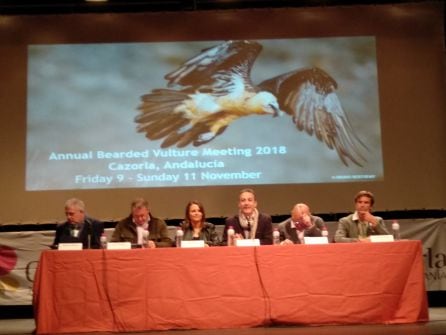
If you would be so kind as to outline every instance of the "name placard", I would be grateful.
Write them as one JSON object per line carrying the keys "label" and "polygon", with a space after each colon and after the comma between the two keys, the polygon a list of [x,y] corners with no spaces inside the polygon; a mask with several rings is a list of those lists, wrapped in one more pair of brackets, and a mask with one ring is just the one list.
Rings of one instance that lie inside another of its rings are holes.
{"label": "name placard", "polygon": [[201,248],[205,247],[205,245],[204,240],[195,240],[187,241],[183,240],[182,242],[181,240],[181,248]]}
{"label": "name placard", "polygon": [[239,239],[235,240],[235,246],[239,247],[252,246],[260,246],[260,242],[259,239]]}
{"label": "name placard", "polygon": [[82,250],[83,248],[83,247],[82,243],[59,243],[58,246],[58,250]]}
{"label": "name placard", "polygon": [[131,249],[131,243],[129,242],[108,242],[106,246],[106,249],[109,250],[127,250]]}
{"label": "name placard", "polygon": [[393,235],[370,235],[370,241],[373,242],[393,242],[394,240],[394,239]]}
{"label": "name placard", "polygon": [[323,237],[304,237],[304,244],[328,244],[329,242],[327,237],[325,236]]}

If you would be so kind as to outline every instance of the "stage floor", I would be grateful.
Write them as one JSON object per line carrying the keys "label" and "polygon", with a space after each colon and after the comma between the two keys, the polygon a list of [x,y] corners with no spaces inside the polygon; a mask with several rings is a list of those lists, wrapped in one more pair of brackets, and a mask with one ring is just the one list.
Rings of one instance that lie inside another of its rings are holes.
{"label": "stage floor", "polygon": [[[430,321],[426,323],[422,323],[398,325],[359,325],[337,326],[299,327],[301,326],[283,326],[235,329],[203,330],[182,330],[160,331],[152,331],[132,333],[142,335],[226,335],[232,334],[243,335],[330,335],[343,335],[350,334],[373,335],[446,335],[446,307],[438,307],[436,308],[429,308],[429,313]],[[0,334],[17,335],[32,334],[35,328],[34,319],[8,319],[6,320],[0,320]],[[108,332],[96,332],[92,333],[79,333],[79,335],[86,335],[117,334]],[[76,335],[71,333],[68,335]]]}

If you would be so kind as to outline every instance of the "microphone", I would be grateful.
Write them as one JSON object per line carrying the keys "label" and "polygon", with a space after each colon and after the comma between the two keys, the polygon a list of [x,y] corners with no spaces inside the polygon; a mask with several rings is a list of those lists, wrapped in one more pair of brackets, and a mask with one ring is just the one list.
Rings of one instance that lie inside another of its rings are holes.
{"label": "microphone", "polygon": [[87,226],[87,248],[90,249],[91,249],[92,243],[91,238],[92,240],[92,223],[87,220],[86,219],[85,223]]}
{"label": "microphone", "polygon": [[251,223],[250,219],[247,219],[247,226],[244,230],[245,239],[249,239],[250,237],[251,227]]}

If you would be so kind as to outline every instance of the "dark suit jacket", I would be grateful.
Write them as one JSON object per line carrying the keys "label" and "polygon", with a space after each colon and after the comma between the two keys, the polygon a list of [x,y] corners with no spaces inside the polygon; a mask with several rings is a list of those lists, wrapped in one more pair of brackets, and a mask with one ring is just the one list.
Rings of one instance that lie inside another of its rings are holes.
{"label": "dark suit jacket", "polygon": [[[84,249],[88,249],[89,247],[95,249],[99,249],[101,244],[100,243],[100,237],[104,231],[104,227],[103,223],[99,221],[89,217],[85,217],[84,223],[80,229],[78,237],[73,237],[72,233],[74,225],[68,222],[68,221],[57,226],[56,231],[55,238],[53,243],[53,247],[57,247],[58,243],[82,243]],[[90,239],[90,246],[89,243],[89,237]]]}
{"label": "dark suit jacket", "polygon": [[[204,240],[205,243],[210,246],[219,246],[220,244],[220,240],[217,231],[216,232],[215,227],[212,223],[206,222],[205,221],[202,229],[200,233],[199,240]],[[193,230],[187,223],[183,222],[181,226],[184,232],[183,240],[188,241],[193,240]]]}
{"label": "dark suit jacket", "polygon": [[[150,216],[149,231],[149,240],[154,241],[157,247],[172,247],[172,241],[168,234],[167,226],[164,220]],[[136,245],[137,241],[137,232],[136,227],[132,220],[132,215],[130,215],[116,224],[111,240],[113,242],[130,242]]]}
{"label": "dark suit jacket", "polygon": [[[296,229],[291,228],[291,218],[290,218],[278,224],[278,228],[280,233],[280,240],[282,241],[286,239],[291,240],[293,243],[298,244],[300,243]],[[311,215],[311,221],[314,225],[309,229],[305,229],[304,234],[305,236],[316,237],[322,236],[321,229],[325,226],[324,222],[321,217]]]}
{"label": "dark suit jacket", "polygon": [[[262,213],[259,214],[256,233],[255,238],[259,239],[261,245],[272,245],[272,220],[270,215]],[[234,229],[235,233],[243,235],[243,229],[240,223],[238,215],[226,219],[225,226],[223,233],[222,245],[227,245],[227,230],[231,225]]]}

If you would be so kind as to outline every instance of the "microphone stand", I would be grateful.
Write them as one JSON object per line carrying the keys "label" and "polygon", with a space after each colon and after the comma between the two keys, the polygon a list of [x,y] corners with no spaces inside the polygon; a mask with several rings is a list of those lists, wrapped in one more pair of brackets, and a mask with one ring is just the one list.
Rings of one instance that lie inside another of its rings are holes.
{"label": "microphone stand", "polygon": [[84,222],[88,225],[87,228],[87,248],[90,249],[91,249],[91,245],[92,231],[92,226],[91,222],[87,221]]}

